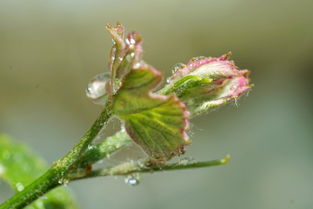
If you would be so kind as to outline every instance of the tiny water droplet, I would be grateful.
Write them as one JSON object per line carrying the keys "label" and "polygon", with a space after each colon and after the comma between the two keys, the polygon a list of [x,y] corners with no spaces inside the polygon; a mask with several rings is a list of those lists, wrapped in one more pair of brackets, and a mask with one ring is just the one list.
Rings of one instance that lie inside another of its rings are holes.
{"label": "tiny water droplet", "polygon": [[125,40],[125,41],[129,48],[133,48],[142,41],[142,37],[140,36],[141,35],[135,32],[132,32],[128,34]]}
{"label": "tiny water droplet", "polygon": [[191,61],[194,62],[201,60],[203,60],[207,58],[204,56],[199,56],[191,58]]}
{"label": "tiny water droplet", "polygon": [[0,166],[0,176],[5,173],[5,168],[1,163]]}
{"label": "tiny water droplet", "polygon": [[136,41],[133,37],[127,37],[129,38],[125,38],[127,39],[125,40],[127,45],[131,46],[130,47],[135,45]]}
{"label": "tiny water droplet", "polygon": [[24,187],[22,183],[18,182],[17,184],[16,182],[16,187],[19,192],[25,189],[24,188]]}
{"label": "tiny water droplet", "polygon": [[186,67],[187,66],[183,63],[178,63],[176,64],[175,64],[172,70],[172,73],[176,73],[177,71]]}
{"label": "tiny water droplet", "polygon": [[140,68],[142,66],[142,62],[136,62],[133,66],[133,68]]}
{"label": "tiny water droplet", "polygon": [[181,158],[178,162],[179,165],[186,165],[192,163],[196,162],[195,161],[194,158],[190,157],[183,157],[185,158]]}
{"label": "tiny water droplet", "polygon": [[64,178],[62,178],[58,180],[58,183],[61,185],[65,185],[66,186],[69,182],[69,180]]}
{"label": "tiny water droplet", "polygon": [[129,185],[130,186],[135,186],[139,184],[140,183],[139,178],[139,174],[133,174],[129,176],[127,176],[124,180],[125,184]]}
{"label": "tiny water droplet", "polygon": [[236,97],[234,97],[234,103],[237,108],[238,108],[238,98]]}
{"label": "tiny water droplet", "polygon": [[87,150],[91,150],[94,146],[92,145],[88,145]]}
{"label": "tiny water droplet", "polygon": [[198,56],[198,60],[203,60],[207,58],[204,56]]}
{"label": "tiny water droplet", "polygon": [[102,105],[106,103],[109,96],[110,89],[111,87],[110,80],[111,78],[110,73],[102,73],[97,75],[96,75],[89,83],[86,90],[86,94],[88,98],[92,100],[93,103],[97,104]]}
{"label": "tiny water droplet", "polygon": [[112,64],[115,60],[116,48],[117,47],[113,46],[110,53],[111,62]]}

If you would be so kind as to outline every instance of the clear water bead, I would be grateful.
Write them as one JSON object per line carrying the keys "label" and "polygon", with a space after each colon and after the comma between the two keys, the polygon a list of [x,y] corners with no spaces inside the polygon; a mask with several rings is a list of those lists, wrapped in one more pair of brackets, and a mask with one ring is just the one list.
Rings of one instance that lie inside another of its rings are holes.
{"label": "clear water bead", "polygon": [[5,173],[5,168],[1,163],[0,166],[0,176]]}
{"label": "clear water bead", "polygon": [[126,44],[130,46],[134,46],[136,43],[136,39],[135,41],[134,37],[131,36],[131,37],[126,38],[125,43],[126,41]]}
{"label": "clear water bead", "polygon": [[135,186],[139,184],[140,183],[139,179],[139,175],[137,173],[136,175],[132,175],[128,176],[124,179],[125,184],[129,185],[130,186]]}
{"label": "clear water bead", "polygon": [[190,60],[194,62],[197,61],[206,59],[206,57],[204,56],[196,56],[198,57],[194,57]]}
{"label": "clear water bead", "polygon": [[94,103],[96,104],[103,105],[105,104],[108,98],[111,86],[110,82],[111,78],[111,77],[110,73],[103,73],[96,75],[89,83],[86,90],[86,94],[89,99]]}
{"label": "clear water bead", "polygon": [[186,157],[179,159],[178,164],[181,165],[187,165],[191,163],[195,163],[196,162],[194,158],[190,157]]}
{"label": "clear water bead", "polygon": [[19,192],[25,189],[24,188],[24,187],[22,183],[18,182],[17,184],[16,182],[16,187]]}
{"label": "clear water bead", "polygon": [[172,73],[176,73],[177,71],[186,67],[187,66],[183,63],[178,63],[176,64],[175,64],[172,70]]}

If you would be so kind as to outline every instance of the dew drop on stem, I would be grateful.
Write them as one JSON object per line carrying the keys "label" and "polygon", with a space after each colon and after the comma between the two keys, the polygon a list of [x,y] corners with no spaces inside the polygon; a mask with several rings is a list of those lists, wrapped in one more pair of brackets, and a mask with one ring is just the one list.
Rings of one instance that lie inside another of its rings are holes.
{"label": "dew drop on stem", "polygon": [[196,162],[194,158],[190,157],[186,157],[179,159],[178,164],[181,165],[187,165],[191,163],[195,163]]}
{"label": "dew drop on stem", "polygon": [[110,73],[102,73],[97,75],[89,82],[89,83],[86,89],[86,94],[89,99],[94,103],[96,104],[103,105],[107,102],[109,96],[111,83],[110,85],[111,76]]}
{"label": "dew drop on stem", "polygon": [[69,180],[65,178],[61,178],[63,179],[59,179],[58,183],[61,185],[67,186],[67,185],[69,182]]}
{"label": "dew drop on stem", "polygon": [[130,186],[135,186],[139,184],[140,182],[140,178],[139,174],[134,174],[130,175],[126,177],[125,176],[124,183]]}
{"label": "dew drop on stem", "polygon": [[15,184],[17,191],[21,192],[20,191],[24,190],[24,187],[22,183],[18,182],[17,184],[16,182],[16,186]]}

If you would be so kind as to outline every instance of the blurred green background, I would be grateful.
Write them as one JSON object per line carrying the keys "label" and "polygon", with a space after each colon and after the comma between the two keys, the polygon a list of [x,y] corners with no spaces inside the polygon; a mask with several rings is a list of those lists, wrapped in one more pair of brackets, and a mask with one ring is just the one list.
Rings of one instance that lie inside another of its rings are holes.
{"label": "blurred green background", "polygon": [[[211,113],[192,120],[192,133],[193,145],[188,147],[187,155],[199,160],[217,159],[229,153],[233,157],[229,165],[202,169],[159,173],[143,175],[139,186],[131,187],[124,184],[122,178],[100,178],[76,182],[69,185],[75,193],[82,208],[100,209],[104,208],[115,209],[125,208],[132,209],[193,209],[280,209],[299,208],[308,209],[313,207],[313,110],[312,85],[313,69],[313,0],[298,0],[250,0],[162,0],[158,1],[130,0],[85,1],[81,0],[0,0],[0,131],[28,144],[50,163],[64,155],[77,141],[96,118],[101,108],[87,100],[84,90],[88,82],[94,75],[107,70],[108,52],[111,45],[110,38],[103,25],[113,23],[119,20],[129,29],[139,31],[144,37],[144,59],[166,75],[170,75],[171,67],[177,62],[187,62],[192,56],[219,56],[231,49],[237,66],[252,70],[251,78],[255,86],[248,97],[241,98],[238,106],[231,104]],[[7,186],[1,183],[0,202],[9,196]]]}

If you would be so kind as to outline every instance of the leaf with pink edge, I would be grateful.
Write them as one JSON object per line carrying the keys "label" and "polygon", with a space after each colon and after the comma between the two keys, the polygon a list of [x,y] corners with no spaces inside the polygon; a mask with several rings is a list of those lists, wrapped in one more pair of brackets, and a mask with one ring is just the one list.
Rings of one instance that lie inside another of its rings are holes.
{"label": "leaf with pink edge", "polygon": [[183,153],[184,146],[190,143],[189,139],[186,133],[188,126],[188,112],[184,104],[174,95],[165,96],[152,93],[152,90],[156,88],[161,81],[162,77],[160,73],[147,64],[142,64],[139,68],[133,69],[128,73],[122,83],[122,86],[114,97],[113,104],[113,110],[115,114],[124,120],[126,130],[133,140],[151,157],[159,161],[159,162],[170,159],[173,156]]}

